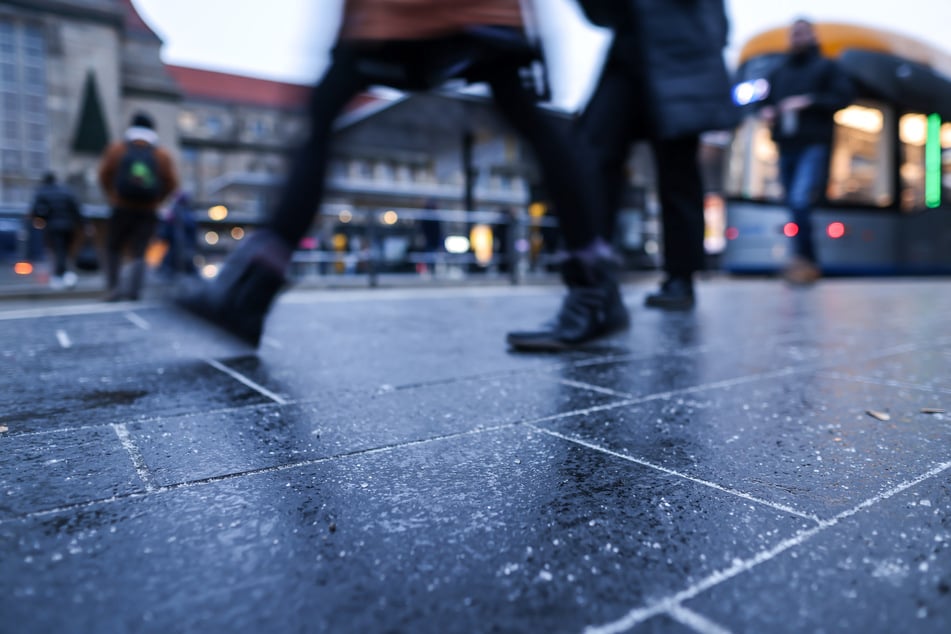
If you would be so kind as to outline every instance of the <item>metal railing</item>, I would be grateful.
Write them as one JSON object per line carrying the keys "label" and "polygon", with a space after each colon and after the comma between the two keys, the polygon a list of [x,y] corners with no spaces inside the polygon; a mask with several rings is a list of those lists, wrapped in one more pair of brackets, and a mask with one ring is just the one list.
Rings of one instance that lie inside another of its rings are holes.
{"label": "metal railing", "polygon": [[[291,276],[299,281],[345,274],[365,276],[370,286],[378,286],[381,275],[396,270],[418,274],[422,272],[434,278],[462,279],[477,275],[503,277],[513,284],[520,284],[531,271],[545,270],[555,257],[553,253],[540,251],[542,229],[557,230],[557,222],[549,217],[533,218],[524,213],[496,211],[464,211],[451,209],[387,208],[354,210],[346,209],[346,222],[341,222],[341,209],[334,210],[331,206],[321,212],[322,222],[336,221],[332,232],[323,231],[324,236],[348,235],[347,244],[332,245],[326,249],[327,238],[319,249],[296,250],[292,257]],[[439,222],[441,240],[438,248],[420,249],[412,247],[423,233],[422,222]],[[492,238],[490,245],[480,247],[472,244],[472,227],[480,227],[483,234],[488,229]],[[388,239],[405,240],[406,248],[396,255],[386,253],[385,243]],[[360,248],[353,250],[353,240],[359,240]]]}

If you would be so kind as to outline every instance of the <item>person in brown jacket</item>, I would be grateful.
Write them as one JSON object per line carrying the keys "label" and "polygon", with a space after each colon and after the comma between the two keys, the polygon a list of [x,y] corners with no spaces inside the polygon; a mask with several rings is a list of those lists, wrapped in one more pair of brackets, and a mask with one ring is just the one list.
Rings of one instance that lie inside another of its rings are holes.
{"label": "person in brown jacket", "polygon": [[537,108],[538,92],[526,86],[522,71],[540,58],[536,47],[525,35],[519,0],[346,0],[341,30],[329,68],[313,91],[309,105],[310,133],[293,158],[290,174],[265,225],[230,255],[216,279],[180,293],[177,304],[254,346],[258,345],[269,308],[285,281],[285,272],[294,249],[309,228],[321,203],[334,121],[350,99],[373,83],[405,90],[429,90],[452,78],[489,84],[494,101],[507,121],[531,144],[561,226],[569,256],[561,269],[569,292],[552,328],[516,347],[527,349],[559,349],[575,347],[629,325],[616,277],[616,265],[595,224],[605,215],[595,164],[574,137],[573,127]]}
{"label": "person in brown jacket", "polygon": [[[152,117],[144,113],[136,113],[122,140],[114,142],[106,150],[99,166],[99,185],[106,195],[111,208],[106,248],[107,301],[139,300],[145,276],[145,252],[158,224],[158,210],[161,204],[170,194],[178,189],[178,179],[170,152],[160,146]],[[123,253],[128,247],[133,261],[129,285],[125,288],[119,288],[119,274]]]}

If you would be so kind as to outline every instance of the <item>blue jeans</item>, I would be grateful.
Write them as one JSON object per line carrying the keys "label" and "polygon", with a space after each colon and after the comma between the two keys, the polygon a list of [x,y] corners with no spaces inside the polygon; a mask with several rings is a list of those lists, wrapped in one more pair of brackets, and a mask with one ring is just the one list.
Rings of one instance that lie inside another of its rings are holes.
{"label": "blue jeans", "polygon": [[801,147],[783,148],[780,155],[780,176],[786,195],[786,203],[792,214],[793,221],[798,225],[799,230],[794,239],[794,253],[812,262],[816,262],[811,213],[815,204],[822,194],[827,181],[829,150],[826,144],[814,144]]}

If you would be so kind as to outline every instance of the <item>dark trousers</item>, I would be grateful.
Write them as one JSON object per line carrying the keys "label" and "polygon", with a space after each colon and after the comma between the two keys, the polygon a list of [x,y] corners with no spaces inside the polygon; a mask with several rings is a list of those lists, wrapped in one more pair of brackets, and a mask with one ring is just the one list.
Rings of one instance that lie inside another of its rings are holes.
{"label": "dark trousers", "polygon": [[61,278],[65,273],[67,269],[67,262],[70,248],[74,236],[74,232],[71,228],[70,230],[47,230],[46,236],[49,246],[53,253],[54,259],[54,275]]}
{"label": "dark trousers", "polygon": [[134,262],[131,283],[128,294],[131,299],[137,299],[144,281],[145,269],[144,257],[149,243],[157,228],[158,219],[155,211],[142,211],[114,208],[109,222],[106,249],[106,273],[108,290],[113,291],[118,289],[120,267],[124,251],[128,250]]}
{"label": "dark trousers", "polygon": [[829,147],[825,144],[813,144],[802,146],[780,148],[780,177],[785,191],[786,201],[794,221],[798,226],[798,231],[794,238],[794,250],[795,254],[813,263],[817,261],[813,233],[812,210],[822,195],[827,183],[829,156]]}
{"label": "dark trousers", "polygon": [[698,157],[698,136],[669,139],[659,139],[652,136],[650,128],[651,114],[648,110],[649,98],[643,85],[625,64],[609,60],[580,123],[582,134],[595,153],[606,196],[606,215],[599,223],[606,242],[612,242],[624,190],[627,185],[627,160],[634,141],[645,139],[649,141],[655,160],[663,226],[664,268],[668,275],[691,275],[705,266],[704,238],[704,191]]}
{"label": "dark trousers", "polygon": [[[597,186],[593,163],[582,155],[572,137],[574,132],[571,126],[538,109],[534,95],[523,86],[518,67],[499,65],[491,70],[486,78],[491,88],[494,101],[509,124],[530,143],[540,166],[569,249],[582,249],[594,241],[598,234],[597,224],[603,213],[600,190]],[[312,93],[309,106],[310,134],[294,156],[290,173],[267,226],[291,248],[295,247],[311,226],[323,196],[328,159],[333,135],[332,124],[349,100],[369,85],[371,79],[361,72],[360,51],[356,46],[344,44],[337,48],[332,65]],[[425,42],[406,43],[416,56]],[[400,54],[400,44],[389,43],[389,49],[395,56]],[[439,40],[432,40],[433,47],[438,46]]]}

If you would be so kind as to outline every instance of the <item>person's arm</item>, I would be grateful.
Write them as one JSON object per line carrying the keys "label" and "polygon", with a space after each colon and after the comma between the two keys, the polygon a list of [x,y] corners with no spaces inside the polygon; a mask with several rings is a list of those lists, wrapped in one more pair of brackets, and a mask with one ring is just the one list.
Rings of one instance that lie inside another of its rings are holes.
{"label": "person's arm", "polygon": [[44,219],[48,217],[49,207],[46,198],[42,193],[35,194],[35,196],[30,209],[30,218],[39,218]]}
{"label": "person's arm", "polygon": [[809,95],[811,102],[811,107],[834,111],[845,107],[854,99],[855,88],[851,79],[835,61],[830,60],[823,75],[823,80],[819,90]]}
{"label": "person's arm", "polygon": [[114,198],[115,192],[114,192],[116,173],[118,166],[122,145],[114,144],[108,147],[99,166],[98,180],[101,189],[110,200]]}

